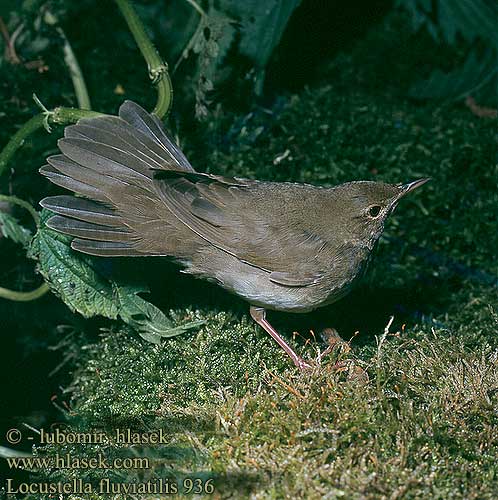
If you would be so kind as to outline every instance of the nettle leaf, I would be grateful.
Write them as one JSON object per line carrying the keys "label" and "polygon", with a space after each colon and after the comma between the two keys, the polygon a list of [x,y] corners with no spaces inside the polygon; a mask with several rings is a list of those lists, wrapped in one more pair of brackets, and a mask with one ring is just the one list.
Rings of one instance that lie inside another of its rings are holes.
{"label": "nettle leaf", "polygon": [[498,48],[498,32],[497,28],[498,10],[498,3],[494,0],[490,1],[486,0],[439,0],[438,5],[438,20],[444,37],[447,42],[451,44],[455,43],[456,33],[461,33],[466,39],[470,41],[477,37],[490,40],[493,44],[495,48]]}
{"label": "nettle leaf", "polygon": [[10,239],[26,248],[29,244],[33,235],[31,231],[20,224],[17,219],[10,214],[5,212],[0,212],[0,231],[3,236]]}
{"label": "nettle leaf", "polygon": [[204,321],[196,321],[183,325],[175,327],[167,316],[158,308],[138,295],[136,293],[149,291],[146,287],[142,288],[128,285],[116,285],[115,283],[114,288],[115,296],[119,302],[119,314],[122,319],[140,333],[142,337],[151,342],[157,343],[157,340],[162,337],[172,337],[183,333],[189,329],[195,328],[204,324]]}
{"label": "nettle leaf", "polygon": [[210,2],[208,10],[201,15],[197,27],[182,52],[181,60],[188,58],[192,53],[197,56],[195,97],[196,101],[196,118],[201,119],[207,117],[210,103],[210,93],[215,85],[227,78],[228,73],[225,60],[230,51],[234,48],[254,65],[257,75],[255,89],[257,93],[261,93],[264,79],[264,71],[270,57],[281,38],[289,19],[301,0],[268,0],[264,2],[253,0],[242,2],[234,0],[220,0],[216,2]]}
{"label": "nettle leaf", "polygon": [[235,33],[235,29],[233,26],[233,20],[215,9],[211,8],[208,14],[201,17],[199,24],[187,47],[184,52],[183,57],[188,57],[190,51],[198,55],[197,76],[197,85],[195,90],[196,104],[196,118],[204,118],[208,115],[209,97],[209,93],[214,87],[213,83],[217,76],[218,69],[225,57],[234,39]]}
{"label": "nettle leaf", "polygon": [[263,2],[256,0],[242,2],[238,0],[224,0],[220,2],[220,9],[240,20],[241,26],[240,52],[250,58],[259,69],[265,67],[274,49],[281,39],[289,19],[301,0],[267,0]]}
{"label": "nettle leaf", "polygon": [[197,321],[178,326],[173,323],[161,310],[138,295],[149,290],[146,286],[124,284],[105,276],[99,272],[96,259],[73,250],[70,246],[71,238],[48,228],[45,223],[52,214],[44,209],[41,214],[40,227],[32,241],[28,255],[38,261],[38,269],[54,293],[60,297],[70,309],[79,313],[85,317],[102,316],[112,319],[119,318],[132,327],[145,339],[156,344],[163,337],[172,337],[199,326],[202,322]]}
{"label": "nettle leaf", "polygon": [[470,42],[478,37],[491,43],[498,50],[498,31],[496,27],[496,19],[498,19],[498,2],[494,0],[438,0],[434,1],[424,0],[398,0],[397,5],[405,7],[411,14],[415,28],[425,25],[432,36],[437,40],[443,39],[450,44],[455,44],[457,33]]}
{"label": "nettle leaf", "polygon": [[419,99],[459,99],[471,95],[478,98],[482,102],[486,102],[494,105],[498,103],[497,85],[498,79],[498,59],[496,53],[490,50],[484,57],[478,57],[475,52],[471,52],[464,64],[447,73],[437,69],[426,79],[417,82],[410,88],[409,95],[414,98]]}
{"label": "nettle leaf", "polygon": [[89,257],[78,254],[70,248],[71,238],[56,232],[46,227],[43,223],[51,216],[43,209],[41,223],[32,243],[29,256],[38,259],[38,269],[53,291],[68,305],[71,310],[76,311],[88,318],[93,316],[100,315],[112,319],[116,319],[118,315],[118,307],[116,302],[113,298],[112,287],[110,283],[96,272]]}

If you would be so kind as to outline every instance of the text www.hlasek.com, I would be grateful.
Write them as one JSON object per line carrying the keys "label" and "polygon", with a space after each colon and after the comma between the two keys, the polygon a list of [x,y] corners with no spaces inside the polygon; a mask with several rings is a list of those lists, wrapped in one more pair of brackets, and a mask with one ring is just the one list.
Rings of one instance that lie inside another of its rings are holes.
{"label": "text www.hlasek.com", "polygon": [[116,458],[110,459],[98,453],[95,457],[75,457],[68,453],[65,455],[58,455],[47,457],[11,457],[6,459],[10,469],[34,470],[55,468],[60,469],[146,469],[150,468],[149,458],[143,457]]}

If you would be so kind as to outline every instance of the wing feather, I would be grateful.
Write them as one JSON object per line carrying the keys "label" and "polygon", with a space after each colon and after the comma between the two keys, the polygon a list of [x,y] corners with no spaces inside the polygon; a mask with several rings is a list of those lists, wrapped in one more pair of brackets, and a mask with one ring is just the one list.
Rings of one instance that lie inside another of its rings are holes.
{"label": "wing feather", "polygon": [[286,286],[309,286],[317,284],[322,278],[325,272],[289,271],[289,262],[300,262],[305,255],[312,263],[316,259],[325,246],[324,240],[312,232],[292,227],[283,219],[273,220],[271,213],[265,213],[258,205],[261,190],[267,188],[270,183],[234,178],[230,178],[198,173],[186,173],[170,171],[156,173],[155,178],[157,190],[168,209],[184,224],[207,242],[246,263],[268,272],[270,281]]}

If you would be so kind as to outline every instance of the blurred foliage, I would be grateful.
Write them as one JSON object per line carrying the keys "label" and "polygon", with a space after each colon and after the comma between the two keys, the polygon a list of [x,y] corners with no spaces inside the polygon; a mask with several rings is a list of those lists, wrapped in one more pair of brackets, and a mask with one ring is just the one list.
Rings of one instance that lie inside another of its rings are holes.
{"label": "blurred foliage", "polygon": [[397,4],[408,10],[411,15],[413,30],[424,28],[438,41],[455,46],[461,41],[471,44],[461,64],[448,73],[437,69],[426,79],[416,83],[410,90],[410,96],[417,98],[455,99],[471,96],[482,102],[498,106],[498,32],[497,28],[498,10],[498,3],[494,0],[398,0]]}
{"label": "blurred foliage", "polygon": [[[229,0],[210,1],[176,0],[172,2],[134,2],[141,18],[148,23],[153,23],[167,31],[151,33],[174,73],[182,65],[180,86],[185,94],[195,98],[195,113],[197,118],[201,119],[207,116],[212,94],[216,87],[226,84],[243,87],[247,90],[261,94],[263,88],[265,69],[275,48],[278,44],[289,20],[301,0],[270,0],[263,2],[256,0],[245,1]],[[92,0],[76,3],[66,3],[59,0],[46,1],[36,0],[25,0],[20,6],[16,4],[6,5],[3,11],[10,33],[15,33],[15,44],[22,48],[22,57],[30,60],[47,49],[54,34],[44,20],[43,13],[48,10],[62,20],[70,16],[84,16],[85,11],[92,6]]]}

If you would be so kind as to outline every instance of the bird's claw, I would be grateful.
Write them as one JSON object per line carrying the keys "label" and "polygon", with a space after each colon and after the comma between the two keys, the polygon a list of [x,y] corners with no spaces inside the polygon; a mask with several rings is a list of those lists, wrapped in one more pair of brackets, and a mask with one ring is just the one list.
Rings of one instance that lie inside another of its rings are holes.
{"label": "bird's claw", "polygon": [[314,366],[310,364],[303,359],[301,358],[297,358],[294,362],[295,362],[295,364],[299,369],[299,370],[304,372],[313,370]]}

